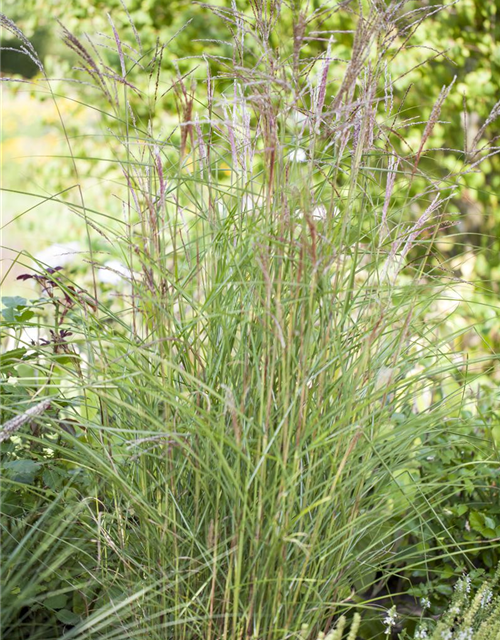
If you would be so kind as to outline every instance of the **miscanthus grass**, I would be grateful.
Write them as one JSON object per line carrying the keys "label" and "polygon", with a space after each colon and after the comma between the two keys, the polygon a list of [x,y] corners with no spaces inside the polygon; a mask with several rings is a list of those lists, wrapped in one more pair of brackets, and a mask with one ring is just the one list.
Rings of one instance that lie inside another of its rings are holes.
{"label": "miscanthus grass", "polygon": [[[69,136],[70,158],[79,184],[78,197],[56,195],[52,201],[84,220],[91,245],[103,242],[115,258],[114,267],[100,263],[98,253],[89,250],[86,286],[65,269],[28,272],[47,310],[36,328],[40,335],[32,343],[14,326],[10,339],[30,349],[36,373],[31,381],[40,396],[49,395],[61,410],[41,419],[47,433],[58,431],[50,450],[81,472],[78,549],[85,551],[78,580],[92,587],[78,618],[44,631],[43,616],[36,622],[41,637],[210,640],[252,638],[355,638],[360,620],[344,623],[356,607],[376,607],[378,593],[407,567],[424,568],[427,559],[416,534],[427,530],[435,535],[432,553],[460,563],[468,560],[442,519],[441,505],[455,489],[419,472],[422,447],[463,424],[464,386],[447,395],[440,384],[461,370],[434,307],[448,279],[431,259],[458,176],[426,177],[421,169],[424,140],[415,156],[401,149],[390,64],[426,13],[404,8],[407,3],[342,3],[310,13],[296,3],[283,20],[283,4],[251,2],[247,12],[219,7],[213,9],[234,34],[231,59],[205,55],[196,67],[162,77],[161,66],[169,46],[144,52],[134,37],[120,34],[110,17],[110,35],[89,40],[63,29],[63,39],[80,60],[76,76],[80,100],[99,110],[112,158],[111,193],[98,209],[87,205],[84,179]],[[321,26],[342,10],[353,24],[350,57],[343,61],[333,36]],[[173,96],[180,122],[168,132],[162,122],[164,103]],[[110,300],[99,286],[99,270],[117,275],[117,295]],[[8,617],[10,638],[35,637],[33,628]],[[41,65],[41,89],[60,101]],[[37,56],[6,17],[2,25],[22,38],[24,54]],[[32,435],[20,429],[15,436],[43,443],[44,431]],[[31,554],[25,545],[23,555],[13,551],[12,567]],[[54,545],[67,534],[62,526],[54,531]],[[60,561],[49,558],[45,565],[57,573]],[[440,112],[447,89],[432,113]]]}

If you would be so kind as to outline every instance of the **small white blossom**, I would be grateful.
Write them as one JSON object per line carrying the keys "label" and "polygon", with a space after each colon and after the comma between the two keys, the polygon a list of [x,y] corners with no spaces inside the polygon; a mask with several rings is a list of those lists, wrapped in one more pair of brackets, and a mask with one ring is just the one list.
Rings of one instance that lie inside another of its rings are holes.
{"label": "small white blossom", "polygon": [[458,293],[453,288],[449,288],[448,291],[442,292],[442,297],[436,302],[435,307],[436,313],[440,316],[447,317],[454,313],[458,307],[460,303],[460,297]]}
{"label": "small white blossom", "polygon": [[302,163],[307,162],[307,157],[305,151],[301,148],[296,148],[298,149],[294,149],[290,155],[290,160],[293,162]]}
{"label": "small white blossom", "polygon": [[394,606],[390,608],[392,609],[387,610],[385,620],[384,618],[383,623],[388,626],[385,630],[385,634],[388,635],[391,633],[391,629],[396,623],[396,619],[398,615],[395,606]]}
{"label": "small white blossom", "polygon": [[327,216],[327,211],[325,206],[323,205],[319,205],[315,207],[314,207],[312,211],[312,215],[313,219],[320,220],[325,220]]}
{"label": "small white blossom", "polygon": [[98,281],[104,284],[117,285],[121,283],[125,279],[130,279],[132,275],[129,269],[119,261],[112,260],[105,263],[103,267],[99,270],[97,275]]}
{"label": "small white blossom", "polygon": [[431,604],[429,598],[425,597],[423,597],[420,599],[420,603],[423,609],[427,609],[430,608]]}
{"label": "small white blossom", "polygon": [[455,589],[460,592],[470,593],[471,587],[471,581],[470,577],[466,575],[456,583]]}
{"label": "small white blossom", "polygon": [[465,576],[464,580],[465,582],[465,589],[466,593],[469,593],[471,590],[471,580],[469,576]]}
{"label": "small white blossom", "polygon": [[427,630],[425,627],[420,627],[416,632],[414,638],[416,640],[425,640],[429,638]]}
{"label": "small white blossom", "polygon": [[14,386],[18,384],[18,378],[14,376],[9,376],[7,380],[7,384]]}
{"label": "small white blossom", "polygon": [[450,629],[446,629],[441,632],[441,639],[444,640],[452,640],[452,633]]}
{"label": "small white blossom", "polygon": [[470,627],[460,632],[457,637],[457,640],[473,640],[473,631]]}
{"label": "small white blossom", "polygon": [[73,261],[81,250],[80,244],[76,241],[65,243],[57,243],[53,244],[39,252],[35,256],[35,261],[44,267],[53,268],[66,266]]}
{"label": "small white blossom", "polygon": [[481,607],[484,608],[489,605],[491,601],[493,596],[492,592],[490,589],[486,589],[481,598]]}
{"label": "small white blossom", "polygon": [[[328,211],[325,205],[320,204],[314,207],[311,212],[313,219],[323,221],[327,219]],[[331,216],[334,220],[340,213],[340,209],[335,206],[331,212]],[[302,213],[298,209],[297,212]]]}

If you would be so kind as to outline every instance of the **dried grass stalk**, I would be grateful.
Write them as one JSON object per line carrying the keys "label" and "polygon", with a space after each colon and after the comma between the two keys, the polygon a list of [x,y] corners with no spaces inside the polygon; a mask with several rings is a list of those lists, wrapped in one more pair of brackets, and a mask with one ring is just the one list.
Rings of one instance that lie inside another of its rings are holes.
{"label": "dried grass stalk", "polygon": [[0,443],[7,440],[25,424],[35,418],[41,415],[50,407],[51,399],[46,399],[31,407],[21,414],[16,416],[2,425],[0,432]]}

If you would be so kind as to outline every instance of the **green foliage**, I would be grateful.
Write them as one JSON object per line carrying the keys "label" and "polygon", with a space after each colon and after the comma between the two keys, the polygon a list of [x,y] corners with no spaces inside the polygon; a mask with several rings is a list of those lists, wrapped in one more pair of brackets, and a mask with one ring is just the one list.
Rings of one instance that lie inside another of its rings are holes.
{"label": "green foliage", "polygon": [[[51,466],[54,474],[58,468],[56,460],[47,460],[45,455],[44,463],[28,458],[18,458],[2,463],[2,558],[1,572],[2,592],[1,628],[4,635],[15,640],[58,636],[68,624],[75,625],[85,610],[77,616],[75,604],[83,597],[88,606],[93,594],[99,590],[88,570],[88,564],[94,545],[90,540],[89,519],[85,512],[88,507],[59,482],[56,492],[44,492],[46,472],[40,472],[44,466]],[[3,443],[2,458],[10,457]],[[64,473],[61,466],[58,473]]]}

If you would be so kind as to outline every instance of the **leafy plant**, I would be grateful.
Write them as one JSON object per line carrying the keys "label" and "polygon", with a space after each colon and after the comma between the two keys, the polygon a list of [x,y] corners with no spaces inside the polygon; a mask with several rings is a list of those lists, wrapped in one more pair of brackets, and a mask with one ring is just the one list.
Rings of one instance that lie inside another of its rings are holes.
{"label": "leafy plant", "polygon": [[414,640],[422,640],[427,638],[431,640],[494,640],[500,636],[500,603],[498,595],[498,583],[500,576],[500,571],[498,568],[492,579],[483,581],[479,587],[473,590],[471,579],[468,575],[464,575],[455,585],[455,591],[448,609],[435,624],[423,624],[415,631]]}

